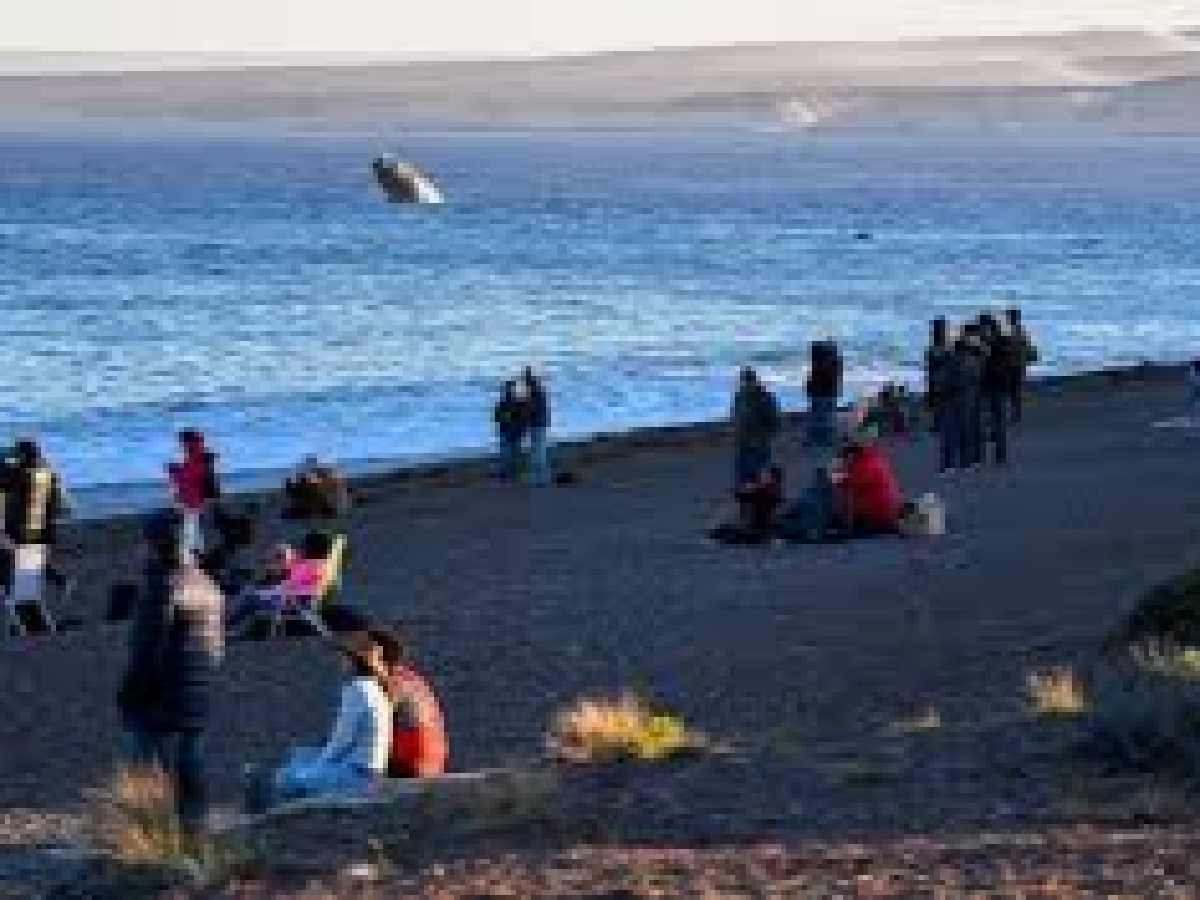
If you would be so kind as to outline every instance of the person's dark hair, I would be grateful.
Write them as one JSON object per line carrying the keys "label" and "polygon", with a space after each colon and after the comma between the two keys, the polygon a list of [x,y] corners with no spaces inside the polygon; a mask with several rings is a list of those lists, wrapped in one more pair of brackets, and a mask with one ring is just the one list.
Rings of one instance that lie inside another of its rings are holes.
{"label": "person's dark hair", "polygon": [[[351,667],[355,677],[379,679],[380,673],[360,656],[356,654],[350,654]],[[366,634],[372,644],[382,647],[376,635],[372,632],[366,632]]]}
{"label": "person's dark hair", "polygon": [[332,552],[334,542],[332,537],[324,532],[315,531],[307,533],[300,543],[300,555],[307,559],[327,559]]}
{"label": "person's dark hair", "polygon": [[394,630],[379,627],[370,629],[369,633],[376,643],[380,646],[385,664],[390,669],[405,662],[409,656],[403,642]]}
{"label": "person's dark hair", "polygon": [[192,428],[187,428],[179,431],[178,438],[180,443],[186,446],[198,445],[203,443],[203,438],[202,434],[198,429]]}
{"label": "person's dark hair", "polygon": [[948,340],[948,325],[947,320],[943,317],[939,317],[932,320],[931,325],[931,335],[932,345],[940,347],[946,345]]}
{"label": "person's dark hair", "polygon": [[1022,317],[1021,309],[1013,307],[1006,310],[1006,316],[1010,321],[1015,323],[1020,321]]}
{"label": "person's dark hair", "polygon": [[38,464],[41,460],[41,453],[37,443],[29,439],[22,439],[17,442],[14,448],[14,453],[20,465],[27,466],[32,466]]}

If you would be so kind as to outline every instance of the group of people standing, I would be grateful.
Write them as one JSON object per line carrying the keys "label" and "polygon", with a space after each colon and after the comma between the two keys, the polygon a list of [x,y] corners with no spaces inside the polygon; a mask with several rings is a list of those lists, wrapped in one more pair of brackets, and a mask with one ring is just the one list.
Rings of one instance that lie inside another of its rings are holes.
{"label": "group of people standing", "polygon": [[925,358],[927,401],[941,444],[941,468],[944,474],[977,467],[991,459],[998,465],[1007,464],[1009,449],[1008,433],[1011,425],[1021,420],[1028,368],[1038,358],[1036,348],[1024,327],[1020,311],[1011,308],[1005,315],[1005,323],[992,314],[983,314],[963,324],[957,335],[952,335],[946,318],[935,319],[931,326],[931,341]]}

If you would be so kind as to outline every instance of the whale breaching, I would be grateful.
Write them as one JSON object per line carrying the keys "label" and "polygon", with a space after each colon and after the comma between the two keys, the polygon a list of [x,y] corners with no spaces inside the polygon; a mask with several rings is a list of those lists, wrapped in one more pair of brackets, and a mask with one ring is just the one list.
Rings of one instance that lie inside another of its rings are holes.
{"label": "whale breaching", "polygon": [[377,157],[372,164],[372,170],[377,182],[391,201],[422,204],[444,204],[444,196],[437,186],[413,164],[394,157]]}

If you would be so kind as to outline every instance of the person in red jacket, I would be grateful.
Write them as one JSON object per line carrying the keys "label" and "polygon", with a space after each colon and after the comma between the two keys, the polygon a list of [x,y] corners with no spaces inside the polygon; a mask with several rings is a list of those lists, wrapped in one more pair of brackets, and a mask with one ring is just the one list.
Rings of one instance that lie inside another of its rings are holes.
{"label": "person in red jacket", "polygon": [[387,629],[373,629],[369,632],[382,649],[384,661],[388,669],[387,693],[393,705],[393,726],[388,775],[393,778],[417,778],[441,775],[446,771],[448,756],[448,742],[440,706],[430,685],[412,665],[399,638]]}
{"label": "person in red jacket", "polygon": [[220,492],[215,466],[216,455],[207,449],[202,433],[194,429],[184,429],[178,436],[183,453],[183,461],[172,461],[166,466],[175,506],[183,516],[182,547],[188,553],[200,553],[203,549],[202,522],[211,504],[219,498]]}
{"label": "person in red jacket", "polygon": [[904,501],[900,485],[887,454],[871,438],[869,434],[859,433],[849,439],[842,452],[840,471],[837,478],[837,501],[839,522],[851,536],[864,536],[897,533]]}

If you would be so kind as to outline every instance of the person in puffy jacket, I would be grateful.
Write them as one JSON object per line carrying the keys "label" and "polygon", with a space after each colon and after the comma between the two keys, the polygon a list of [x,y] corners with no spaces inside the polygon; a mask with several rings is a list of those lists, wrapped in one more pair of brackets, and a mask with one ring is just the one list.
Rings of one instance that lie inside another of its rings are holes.
{"label": "person in puffy jacket", "polygon": [[223,597],[208,577],[180,552],[181,517],[175,511],[162,511],[149,518],[143,532],[149,553],[144,578],[134,602],[129,639],[129,658],[117,698],[134,764],[160,767],[174,778],[180,823],[195,830],[203,826],[207,802],[204,768],[204,733],[209,719],[213,684],[223,653]]}
{"label": "person in puffy jacket", "polygon": [[860,433],[850,438],[842,452],[840,471],[835,479],[837,496],[837,515],[844,530],[849,536],[856,537],[898,533],[904,500],[900,485],[888,456],[868,435]]}

